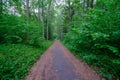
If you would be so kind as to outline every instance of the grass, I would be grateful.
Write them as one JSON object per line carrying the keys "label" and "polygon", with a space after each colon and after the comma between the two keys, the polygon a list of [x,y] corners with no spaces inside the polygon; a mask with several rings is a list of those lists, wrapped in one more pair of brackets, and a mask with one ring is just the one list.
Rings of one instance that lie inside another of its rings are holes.
{"label": "grass", "polygon": [[24,80],[26,75],[27,75],[28,71],[33,65],[34,63],[42,54],[51,44],[53,42],[47,42],[40,48],[36,48],[32,46],[21,44],[1,44],[0,47],[0,80]]}

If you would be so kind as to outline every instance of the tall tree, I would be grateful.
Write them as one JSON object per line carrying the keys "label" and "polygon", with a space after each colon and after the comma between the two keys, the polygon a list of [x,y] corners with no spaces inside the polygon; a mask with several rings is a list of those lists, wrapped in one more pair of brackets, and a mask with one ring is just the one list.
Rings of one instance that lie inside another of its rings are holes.
{"label": "tall tree", "polygon": [[83,7],[82,11],[83,9],[83,15],[86,11],[86,0],[83,0],[83,4],[82,9]]}
{"label": "tall tree", "polygon": [[90,6],[90,0],[87,0],[87,8],[91,7]]}
{"label": "tall tree", "polygon": [[94,0],[89,0],[85,1],[87,2],[87,8],[90,8],[88,7],[93,8],[94,6]]}
{"label": "tall tree", "polygon": [[68,11],[69,15],[69,22],[71,19],[71,0],[68,0],[68,7],[69,13]]}
{"label": "tall tree", "polygon": [[29,0],[26,0],[26,12],[27,22],[27,26],[29,22],[30,11],[29,10]]}
{"label": "tall tree", "polygon": [[42,33],[44,39],[45,34],[44,36],[44,0],[42,0],[42,26],[43,24],[42,29]]}
{"label": "tall tree", "polygon": [[91,0],[90,5],[91,8],[95,7],[94,6],[94,0]]}
{"label": "tall tree", "polygon": [[3,2],[4,1],[0,0],[0,11],[2,15],[3,7]]}
{"label": "tall tree", "polygon": [[38,23],[40,27],[40,0],[38,0]]}
{"label": "tall tree", "polygon": [[59,34],[58,32],[59,36],[59,37],[62,41],[63,36],[62,33],[63,35],[62,26],[63,25],[59,26],[59,32],[58,30]]}
{"label": "tall tree", "polygon": [[50,0],[49,3],[47,13],[47,29],[46,27],[47,32],[46,37],[48,41],[49,38],[49,29],[50,17],[50,12],[52,1],[53,0]]}

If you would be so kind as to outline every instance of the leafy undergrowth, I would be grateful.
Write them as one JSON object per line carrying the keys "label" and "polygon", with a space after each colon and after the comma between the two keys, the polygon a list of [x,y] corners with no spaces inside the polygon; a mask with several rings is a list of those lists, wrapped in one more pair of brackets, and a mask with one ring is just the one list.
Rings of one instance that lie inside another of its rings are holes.
{"label": "leafy undergrowth", "polygon": [[120,69],[120,59],[112,59],[106,55],[101,55],[93,54],[89,52],[82,52],[80,53],[76,53],[78,54],[74,53],[74,55],[83,60],[88,64],[93,66],[94,70],[96,70],[96,72],[108,80],[113,80],[111,79],[116,80],[120,80],[116,78],[119,78],[120,74],[119,75]]}
{"label": "leafy undergrowth", "polygon": [[[72,51],[75,56],[84,61],[89,65],[92,66],[93,69],[99,74],[107,80],[120,80],[120,73],[119,75],[120,71],[120,58],[115,57],[113,56],[111,57],[109,56],[110,54],[109,55],[92,52],[88,51],[80,50],[80,52],[77,52],[71,48],[71,45],[64,43],[66,47]],[[78,47],[77,49],[79,49]],[[104,54],[104,51],[103,52]]]}
{"label": "leafy undergrowth", "polygon": [[21,80],[25,79],[26,74],[27,76],[28,71],[32,66],[34,63],[42,54],[52,43],[53,42],[44,42],[44,46],[40,47],[42,48],[37,48],[32,46],[21,44],[1,44],[0,47],[0,80],[19,80],[23,79]]}

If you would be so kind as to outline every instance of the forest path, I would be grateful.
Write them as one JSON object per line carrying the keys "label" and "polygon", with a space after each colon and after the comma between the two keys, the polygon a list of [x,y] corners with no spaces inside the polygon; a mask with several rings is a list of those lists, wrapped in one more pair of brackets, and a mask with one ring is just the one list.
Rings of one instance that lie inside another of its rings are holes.
{"label": "forest path", "polygon": [[100,80],[98,75],[86,64],[83,62],[79,60],[71,54],[71,52],[64,47],[60,42],[56,40],[52,46],[44,53],[41,57],[34,65],[30,71],[28,77],[27,75],[27,80]]}

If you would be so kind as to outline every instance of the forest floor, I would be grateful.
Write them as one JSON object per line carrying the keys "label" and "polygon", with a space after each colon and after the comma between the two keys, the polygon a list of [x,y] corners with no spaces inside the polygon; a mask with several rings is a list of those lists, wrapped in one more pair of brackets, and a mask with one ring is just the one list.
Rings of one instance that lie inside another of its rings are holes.
{"label": "forest floor", "polygon": [[27,80],[102,80],[95,72],[95,71],[84,62],[78,59],[68,50],[57,40],[56,40],[52,46],[46,51],[34,65],[30,71],[29,72],[28,77],[27,75]]}

